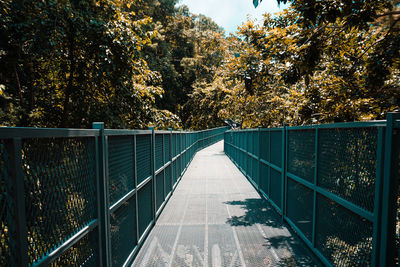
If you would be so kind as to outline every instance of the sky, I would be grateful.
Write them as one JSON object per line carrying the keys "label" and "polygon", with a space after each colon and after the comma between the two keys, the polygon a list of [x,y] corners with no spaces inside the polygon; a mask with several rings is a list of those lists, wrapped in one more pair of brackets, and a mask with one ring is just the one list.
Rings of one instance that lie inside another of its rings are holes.
{"label": "sky", "polygon": [[256,9],[254,6],[252,0],[181,0],[179,5],[187,5],[191,13],[198,14],[202,14],[212,18],[217,24],[225,29],[227,35],[230,33],[234,33],[241,24],[247,20],[247,16],[249,15],[251,19],[261,20],[264,17],[261,15],[267,12],[272,13],[282,11],[285,6],[282,4],[279,8],[276,0],[263,0]]}

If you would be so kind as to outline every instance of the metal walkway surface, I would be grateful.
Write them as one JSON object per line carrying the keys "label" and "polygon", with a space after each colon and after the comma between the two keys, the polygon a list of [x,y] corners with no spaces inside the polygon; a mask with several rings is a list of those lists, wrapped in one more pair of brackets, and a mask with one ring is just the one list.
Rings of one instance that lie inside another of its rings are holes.
{"label": "metal walkway surface", "polygon": [[171,198],[167,204],[136,258],[132,266],[245,266],[249,267],[260,266],[320,266],[319,262],[292,230],[288,229],[282,222],[281,218],[267,201],[262,199],[245,177],[223,152],[223,140],[197,153]]}

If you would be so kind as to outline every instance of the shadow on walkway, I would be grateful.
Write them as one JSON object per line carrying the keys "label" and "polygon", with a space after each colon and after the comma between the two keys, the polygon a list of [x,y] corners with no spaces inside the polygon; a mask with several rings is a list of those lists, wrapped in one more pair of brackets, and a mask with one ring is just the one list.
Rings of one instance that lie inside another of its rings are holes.
{"label": "shadow on walkway", "polygon": [[229,201],[224,203],[228,205],[240,206],[245,212],[245,214],[241,216],[233,216],[229,218],[226,222],[232,226],[250,226],[256,224],[261,224],[272,227],[277,228],[282,228],[283,226],[280,217],[276,213],[276,212],[266,200],[261,198],[253,198],[242,201]]}

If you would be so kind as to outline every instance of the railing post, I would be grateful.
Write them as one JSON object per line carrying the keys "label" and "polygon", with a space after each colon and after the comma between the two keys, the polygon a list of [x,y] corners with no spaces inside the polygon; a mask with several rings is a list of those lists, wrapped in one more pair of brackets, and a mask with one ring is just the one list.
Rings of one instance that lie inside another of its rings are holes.
{"label": "railing post", "polygon": [[[137,136],[135,133],[133,136],[133,140],[134,158],[134,184],[136,189],[137,189],[138,184],[137,173]],[[136,244],[140,243],[139,242],[140,237],[139,220],[139,215],[138,192],[136,191],[135,200],[135,209],[136,229]]]}
{"label": "railing post", "polygon": [[181,178],[183,167],[183,159],[182,161],[183,156],[182,153],[183,149],[182,134],[182,130],[179,130],[179,157],[178,159],[180,163],[179,166],[180,166],[179,171],[179,178]]}
{"label": "railing post", "polygon": [[15,232],[14,244],[12,244],[12,249],[15,249],[15,260],[14,264],[17,266],[29,266],[28,249],[28,244],[26,220],[25,207],[24,175],[22,171],[22,142],[21,138],[13,138],[11,142],[7,142],[7,147],[6,149],[9,153],[10,168],[11,174],[11,179],[7,181],[10,190],[8,190],[11,195],[14,209],[14,215],[16,217],[9,221],[15,222],[15,225],[10,225],[10,227],[14,227],[11,232]]}
{"label": "railing post", "polygon": [[157,209],[156,196],[156,186],[155,167],[155,136],[154,127],[149,127],[149,130],[151,130],[151,160],[152,184],[152,194],[153,210],[152,208],[153,223],[155,222]]}
{"label": "railing post", "polygon": [[168,128],[170,138],[168,139],[170,140],[169,145],[169,153],[170,169],[170,183],[171,187],[170,190],[172,196],[174,190],[173,189],[173,175],[172,160],[173,156],[172,151],[172,128]]}
{"label": "railing post", "polygon": [[396,119],[400,119],[400,113],[387,113],[387,121],[385,139],[384,173],[383,179],[382,198],[382,213],[381,226],[380,251],[380,255],[379,266],[393,266],[397,263],[394,262],[396,246],[395,245],[395,226],[396,222],[397,196],[399,171],[400,135],[399,129],[394,129],[394,123]]}
{"label": "railing post", "polygon": [[98,139],[98,145],[96,149],[98,152],[96,153],[98,161],[97,163],[99,172],[98,175],[98,182],[97,180],[98,192],[97,198],[98,204],[99,228],[100,238],[99,236],[100,252],[100,261],[103,266],[111,266],[111,255],[110,232],[110,223],[109,200],[109,192],[108,188],[109,184],[108,167],[108,142],[107,138],[104,134],[104,122],[94,122],[91,128],[100,130],[100,135]]}
{"label": "railing post", "polygon": [[[161,134],[162,138],[162,166],[165,166],[166,162],[165,151],[165,133]],[[163,169],[162,173],[163,177],[163,198],[165,201],[166,197],[166,178],[166,169]]]}
{"label": "railing post", "polygon": [[284,123],[282,133],[282,179],[282,195],[281,199],[282,207],[282,221],[286,215],[287,211],[287,183],[287,157],[288,143],[287,145],[288,138],[288,134],[287,127]]}
{"label": "railing post", "polygon": [[384,151],[385,135],[385,129],[382,127],[378,127],[378,138],[376,160],[375,188],[374,205],[374,209],[373,213],[374,215],[373,230],[373,234],[372,238],[373,242],[372,247],[372,255],[371,266],[379,266],[380,242],[381,230],[381,226],[380,226],[382,214],[381,215],[382,205],[382,193],[383,173],[384,157],[385,149]]}
{"label": "railing post", "polygon": [[[313,206],[312,229],[312,244],[314,248],[316,245],[315,241],[316,239],[316,230],[317,202],[316,204],[317,198],[317,194],[316,190],[313,190]],[[314,177],[313,182],[315,186],[317,186],[318,172],[318,152],[319,146],[318,148],[319,140],[319,131],[317,127],[315,130],[315,143],[314,152],[315,156],[314,167]]]}
{"label": "railing post", "polygon": [[262,127],[260,125],[258,128],[258,160],[258,177],[257,190],[260,191],[261,175],[261,161],[260,163],[261,155],[261,131]]}

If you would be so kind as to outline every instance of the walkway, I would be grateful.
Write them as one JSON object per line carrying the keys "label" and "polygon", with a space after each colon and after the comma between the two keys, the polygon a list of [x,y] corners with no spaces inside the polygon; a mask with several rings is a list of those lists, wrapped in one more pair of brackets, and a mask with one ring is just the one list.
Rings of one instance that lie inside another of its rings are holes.
{"label": "walkway", "polygon": [[136,258],[133,266],[244,266],[250,267],[261,266],[315,266],[319,263],[298,237],[282,223],[281,219],[269,204],[263,200],[243,175],[223,152],[223,140],[197,153],[189,167]]}

